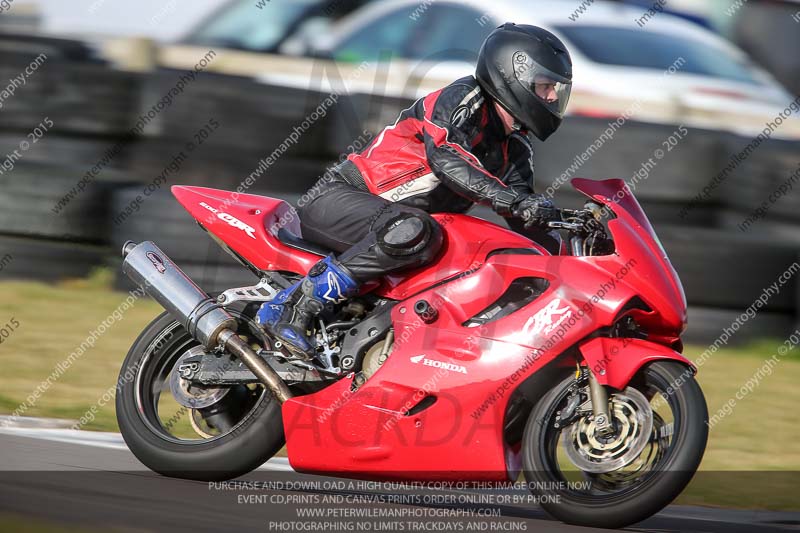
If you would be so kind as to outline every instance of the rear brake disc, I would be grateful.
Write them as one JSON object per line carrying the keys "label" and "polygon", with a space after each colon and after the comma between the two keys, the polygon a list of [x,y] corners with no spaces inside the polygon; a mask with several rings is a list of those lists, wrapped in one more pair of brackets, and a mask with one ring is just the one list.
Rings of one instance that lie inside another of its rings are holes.
{"label": "rear brake disc", "polygon": [[208,407],[218,402],[231,390],[230,387],[214,388],[216,387],[204,387],[193,384],[182,377],[182,372],[187,372],[191,369],[182,368],[184,362],[191,357],[202,355],[205,351],[202,346],[197,346],[186,351],[177,361],[169,377],[170,389],[173,396],[178,403],[183,406],[194,409],[199,409]]}

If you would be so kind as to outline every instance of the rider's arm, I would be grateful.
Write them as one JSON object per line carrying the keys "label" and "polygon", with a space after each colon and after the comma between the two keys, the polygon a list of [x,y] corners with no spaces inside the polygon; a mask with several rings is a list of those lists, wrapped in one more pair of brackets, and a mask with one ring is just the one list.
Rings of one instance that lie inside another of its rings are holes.
{"label": "rider's arm", "polygon": [[534,194],[534,175],[533,148],[531,143],[527,136],[520,132],[515,132],[510,135],[508,139],[508,152],[509,164],[506,172],[502,179],[509,187],[522,194]]}
{"label": "rider's arm", "polygon": [[471,139],[464,126],[472,122],[473,116],[464,120],[457,111],[468,113],[474,103],[469,97],[473,89],[465,85],[451,85],[439,92],[427,96],[424,101],[425,115],[423,127],[423,134],[427,157],[430,167],[436,176],[453,191],[474,202],[491,206],[495,211],[504,216],[510,216],[513,204],[521,199],[520,192],[502,182],[501,179],[487,171],[476,156],[471,153]]}
{"label": "rider's arm", "polygon": [[515,132],[509,136],[506,148],[509,163],[502,179],[506,184],[526,199],[515,206],[515,217],[522,216],[525,220],[527,225],[535,225],[546,229],[549,221],[558,217],[552,201],[544,196],[534,192],[534,178],[533,147],[528,137],[522,132]]}

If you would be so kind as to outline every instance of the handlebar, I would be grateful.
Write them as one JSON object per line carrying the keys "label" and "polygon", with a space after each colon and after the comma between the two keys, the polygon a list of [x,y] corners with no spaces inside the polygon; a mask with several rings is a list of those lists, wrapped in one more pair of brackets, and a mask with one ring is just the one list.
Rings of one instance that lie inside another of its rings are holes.
{"label": "handlebar", "polygon": [[[601,205],[590,201],[585,204],[583,209],[578,210],[550,208],[552,213],[548,213],[548,217],[553,215],[558,219],[548,221],[546,225],[548,229],[566,230],[570,233],[569,242],[571,254],[576,256],[591,255],[596,251],[601,254],[613,250],[605,228],[601,221],[608,213]],[[534,218],[525,220],[525,228],[535,223]]]}
{"label": "handlebar", "polygon": [[595,251],[601,255],[612,250],[605,227],[601,222],[602,218],[607,214],[601,206],[593,202],[587,202],[581,210],[558,209],[561,220],[550,221],[547,226],[552,229],[561,229],[568,230],[570,234],[569,243],[570,252],[574,256],[594,255]]}
{"label": "handlebar", "polygon": [[582,210],[558,209],[561,220],[551,221],[547,223],[548,227],[552,229],[564,229],[576,233],[589,234],[594,233],[600,230],[603,226],[598,222],[602,219],[603,211],[602,207],[595,203],[591,202],[587,202]]}

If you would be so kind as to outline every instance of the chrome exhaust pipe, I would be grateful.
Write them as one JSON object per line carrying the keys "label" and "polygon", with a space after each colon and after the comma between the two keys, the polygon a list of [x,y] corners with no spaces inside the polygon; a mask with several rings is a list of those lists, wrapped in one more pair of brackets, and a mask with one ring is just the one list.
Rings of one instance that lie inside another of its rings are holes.
{"label": "chrome exhaust pipe", "polygon": [[185,327],[191,336],[203,344],[206,349],[211,350],[221,345],[242,360],[245,364],[271,392],[279,402],[283,403],[293,396],[288,387],[275,371],[252,350],[235,332],[237,325],[236,319],[199,287],[150,240],[137,244],[128,240],[123,247],[122,252],[124,258],[122,270],[133,282],[139,285]]}

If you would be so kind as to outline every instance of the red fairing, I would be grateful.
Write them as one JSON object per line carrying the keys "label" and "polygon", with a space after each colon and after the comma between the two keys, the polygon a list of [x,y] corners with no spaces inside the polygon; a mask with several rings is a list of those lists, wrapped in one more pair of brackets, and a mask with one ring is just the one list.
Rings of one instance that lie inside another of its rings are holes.
{"label": "red fairing", "polygon": [[670,359],[678,361],[686,365],[690,371],[689,375],[693,375],[696,369],[693,363],[682,355],[663,345],[640,339],[620,338],[609,338],[597,337],[581,345],[580,350],[586,361],[587,365],[594,373],[600,383],[618,389],[624,389],[628,383],[641,367],[652,361]]}
{"label": "red fairing", "polygon": [[[465,215],[436,214],[445,236],[444,247],[432,264],[401,276],[385,278],[375,292],[396,302],[391,314],[395,336],[393,351],[377,372],[354,392],[352,374],[315,393],[294,397],[283,404],[282,411],[290,464],[299,471],[333,474],[348,477],[419,480],[514,480],[520,464],[518,443],[505,441],[503,431],[509,401],[518,386],[550,362],[568,369],[581,362],[593,369],[601,383],[621,390],[644,364],[657,359],[673,359],[691,367],[691,363],[669,346],[678,344],[687,311],[681,285],[639,205],[621,180],[592,181],[575,179],[576,188],[612,209],[617,217],[608,223],[617,251],[609,256],[552,256],[519,234]],[[176,197],[202,225],[257,268],[305,273],[320,257],[284,246],[268,231],[283,226],[299,234],[297,215],[281,200],[194,187],[173,187]],[[516,279],[537,277],[547,281],[543,294],[520,303],[517,309],[471,328],[472,320],[495,304]],[[649,335],[647,340],[596,337],[597,331],[612,325],[624,314],[631,314]],[[423,323],[414,311],[414,303],[425,299],[438,313],[432,323]],[[632,309],[629,304],[641,299],[648,307]]]}
{"label": "red fairing", "polygon": [[283,227],[300,236],[300,221],[294,209],[285,201],[267,197],[219,190],[210,188],[189,186],[173,186],[171,190],[175,197],[203,227],[260,270],[280,270],[304,274],[321,258],[317,255],[288,247],[281,243],[275,236],[278,230]]}
{"label": "red fairing", "polygon": [[424,267],[399,275],[385,277],[384,281],[375,293],[390,299],[401,300],[438,282],[474,269],[480,266],[491,251],[503,249],[534,249],[545,255],[549,255],[546,249],[527,238],[519,234],[486,221],[469,216],[457,214],[434,214],[433,218],[442,226],[444,238],[442,249],[434,262]]}
{"label": "red fairing", "polygon": [[[357,391],[351,394],[349,378],[315,394],[294,398],[282,406],[290,463],[299,471],[349,473],[384,478],[425,479],[504,479],[519,461],[514,448],[501,437],[504,417],[512,389],[568,348],[601,327],[611,325],[626,302],[636,295],[636,289],[624,282],[610,284],[611,276],[622,264],[620,257],[569,257],[494,255],[475,271],[428,290],[398,304],[392,314],[397,340],[389,360]],[[551,281],[548,290],[538,299],[514,313],[481,327],[465,327],[464,322],[490,305],[519,277],[541,277]],[[440,317],[432,324],[423,324],[413,313],[413,303],[423,298],[436,308]],[[429,394],[437,399],[434,404],[416,415],[406,414]],[[674,358],[674,352],[661,349],[654,355]],[[623,363],[620,358],[607,363],[612,366]],[[648,354],[637,352],[635,361]],[[625,360],[626,369],[635,363]]]}
{"label": "red fairing", "polygon": [[598,181],[576,178],[570,182],[576,189],[613,210],[617,218],[608,222],[608,226],[616,245],[616,255],[635,261],[635,266],[625,280],[638,288],[640,297],[653,309],[653,313],[637,315],[637,320],[654,336],[660,336],[666,341],[675,340],[686,327],[686,299],[681,282],[647,217],[633,194],[623,180],[613,179]]}

